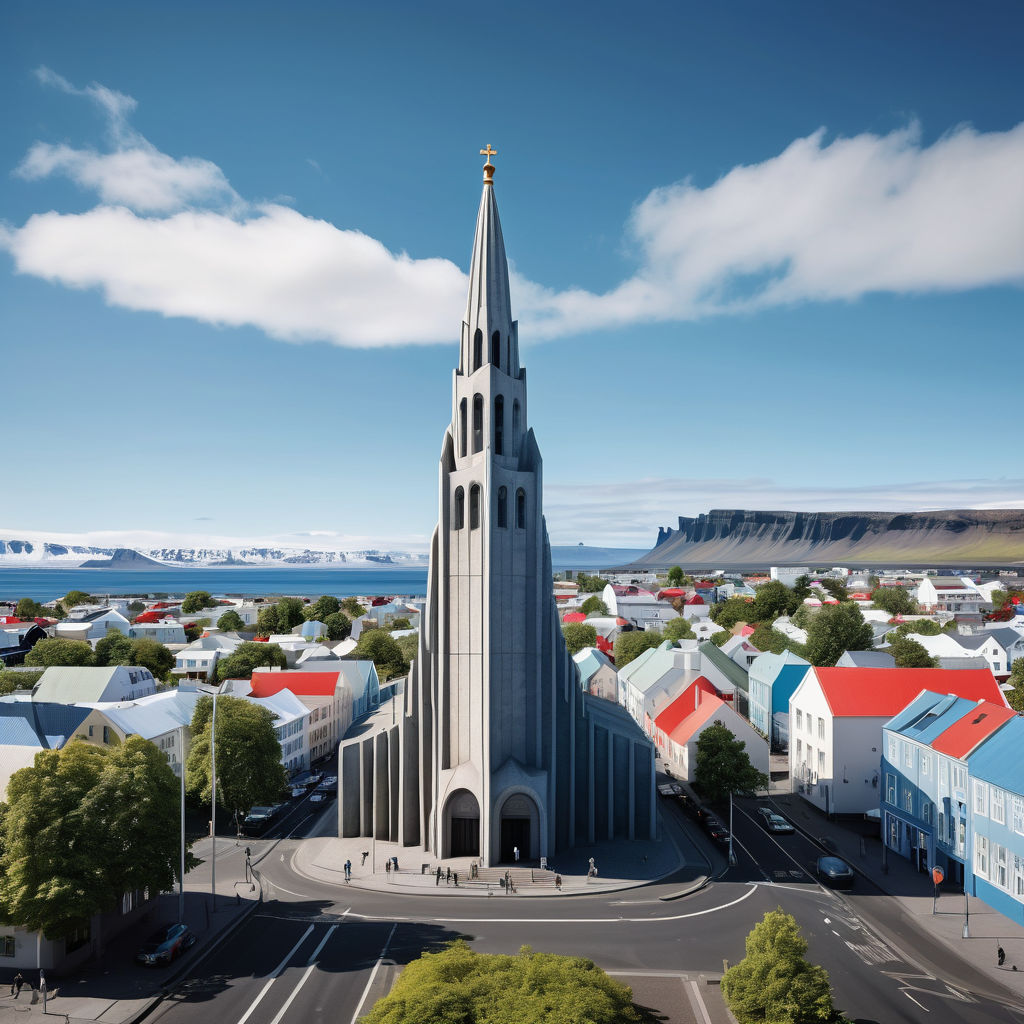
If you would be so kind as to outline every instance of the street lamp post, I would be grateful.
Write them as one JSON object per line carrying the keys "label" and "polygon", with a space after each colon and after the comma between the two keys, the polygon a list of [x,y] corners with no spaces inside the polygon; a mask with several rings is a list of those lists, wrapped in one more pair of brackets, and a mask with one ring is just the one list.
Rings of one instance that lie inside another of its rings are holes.
{"label": "street lamp post", "polygon": [[212,793],[211,798],[211,892],[213,910],[216,911],[216,886],[215,882],[216,852],[216,752],[215,734],[217,697],[217,691],[213,692],[213,706],[211,726],[211,778],[212,782],[211,789]]}
{"label": "street lamp post", "polygon": [[969,926],[969,894],[965,883],[964,891],[965,901],[965,918],[962,931],[962,938],[967,939],[970,937]]}
{"label": "street lamp post", "polygon": [[180,864],[179,893],[179,923],[184,923],[184,885],[185,863],[185,771],[184,748],[184,727],[179,725],[178,736],[178,755],[181,775],[180,784]]}

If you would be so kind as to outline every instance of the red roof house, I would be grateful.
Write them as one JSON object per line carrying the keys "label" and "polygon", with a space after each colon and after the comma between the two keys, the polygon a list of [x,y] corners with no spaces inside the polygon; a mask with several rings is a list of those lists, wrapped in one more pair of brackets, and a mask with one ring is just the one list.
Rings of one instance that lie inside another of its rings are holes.
{"label": "red roof house", "polygon": [[252,689],[250,694],[254,697],[267,697],[287,689],[297,696],[334,696],[340,673],[336,671],[330,672],[298,671],[258,671],[253,672],[251,680]]}
{"label": "red roof house", "polygon": [[563,617],[563,622],[568,623],[578,623],[586,621],[586,615],[581,612],[567,612]]}
{"label": "red roof house", "polygon": [[978,703],[976,711],[971,711],[941,733],[931,744],[936,751],[958,759],[966,758],[978,745],[994,733],[1017,714],[1011,709],[1003,705],[982,701]]}

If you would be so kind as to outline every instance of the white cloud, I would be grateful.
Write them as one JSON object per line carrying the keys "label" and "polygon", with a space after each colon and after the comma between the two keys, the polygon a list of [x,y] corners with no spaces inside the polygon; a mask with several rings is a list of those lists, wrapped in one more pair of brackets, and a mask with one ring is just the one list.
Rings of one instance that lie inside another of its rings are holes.
{"label": "white cloud", "polygon": [[[807,301],[850,300],[872,292],[927,292],[1024,282],[1024,128],[1023,124],[1005,132],[980,133],[964,126],[926,147],[916,125],[883,136],[867,133],[826,143],[824,130],[793,142],[775,158],[734,169],[704,189],[687,181],[654,191],[636,206],[626,227],[637,256],[636,273],[603,295],[578,288],[556,292],[515,273],[511,289],[525,340],[653,321],[684,320]],[[249,206],[235,193],[219,166],[197,157],[175,158],[160,152],[127,124],[136,100],[96,84],[79,89],[48,69],[40,68],[39,81],[94,103],[106,116],[111,152],[36,142],[14,173],[33,181],[61,173],[96,193],[103,204],[84,214],[45,213],[33,216],[21,227],[0,226],[0,246],[11,251],[17,269],[73,288],[99,288],[111,304],[224,325],[250,325],[288,341],[326,340],[340,345],[379,346],[450,341],[457,329],[465,294],[466,276],[447,259],[411,259],[358,232],[304,216],[278,202]]]}

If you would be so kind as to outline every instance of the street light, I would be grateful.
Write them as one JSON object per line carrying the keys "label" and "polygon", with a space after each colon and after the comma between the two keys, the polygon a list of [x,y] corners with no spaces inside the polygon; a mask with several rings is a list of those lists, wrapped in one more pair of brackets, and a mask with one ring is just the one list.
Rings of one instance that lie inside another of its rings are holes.
{"label": "street light", "polygon": [[211,726],[211,776],[212,780],[211,811],[211,893],[213,910],[216,911],[216,886],[215,881],[216,851],[216,750],[215,735],[217,696],[218,691],[214,690],[213,695],[213,708]]}

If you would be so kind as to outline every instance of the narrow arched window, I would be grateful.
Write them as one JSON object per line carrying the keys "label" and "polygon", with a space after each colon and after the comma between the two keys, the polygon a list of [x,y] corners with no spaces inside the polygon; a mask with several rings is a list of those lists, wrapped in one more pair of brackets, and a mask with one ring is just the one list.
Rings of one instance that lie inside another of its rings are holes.
{"label": "narrow arched window", "polygon": [[520,529],[525,529],[526,523],[526,497],[524,489],[520,488],[516,494],[516,526]]}
{"label": "narrow arched window", "polygon": [[460,456],[465,457],[467,453],[467,435],[468,431],[467,414],[467,398],[462,398],[460,405]]}
{"label": "narrow arched window", "polygon": [[474,395],[473,402],[473,449],[474,453],[482,451],[483,445],[483,398],[479,393]]}
{"label": "narrow arched window", "polygon": [[479,328],[475,331],[474,340],[474,350],[473,371],[478,370],[482,364],[483,346],[483,341],[482,332]]}
{"label": "narrow arched window", "polygon": [[477,484],[473,484],[470,490],[470,529],[474,530],[480,527],[480,486]]}
{"label": "narrow arched window", "polygon": [[496,331],[492,333],[491,342],[491,356],[490,361],[496,366],[500,368],[500,332]]}
{"label": "narrow arched window", "polygon": [[513,401],[512,426],[512,435],[513,455],[518,449],[519,441],[521,430],[521,424],[520,405],[518,399]]}
{"label": "narrow arched window", "polygon": [[454,506],[453,529],[458,530],[462,529],[464,525],[465,502],[464,489],[460,486],[455,490]]}
{"label": "narrow arched window", "polygon": [[497,526],[500,528],[506,528],[508,524],[507,519],[507,488],[503,486],[499,488],[497,496]]}
{"label": "narrow arched window", "polygon": [[503,455],[503,429],[504,423],[503,396],[499,395],[494,399],[494,451],[496,455]]}

